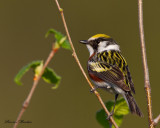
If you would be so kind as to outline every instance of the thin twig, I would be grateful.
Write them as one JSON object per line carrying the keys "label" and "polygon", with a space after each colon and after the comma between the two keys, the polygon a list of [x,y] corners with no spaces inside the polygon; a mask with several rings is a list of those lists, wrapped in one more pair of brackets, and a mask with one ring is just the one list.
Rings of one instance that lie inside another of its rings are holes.
{"label": "thin twig", "polygon": [[156,126],[160,120],[160,113],[153,121],[153,126]]}
{"label": "thin twig", "polygon": [[[92,90],[93,89],[94,91],[94,86],[92,85],[85,72],[81,65],[79,60],[75,51],[75,49],[72,42],[68,29],[66,22],[64,17],[63,10],[60,6],[58,2],[58,0],[55,0],[56,3],[61,15],[65,30],[69,41],[73,52],[73,54],[72,54],[76,61],[82,73],[86,79],[88,83]],[[94,93],[97,97],[100,103],[108,116],[110,115],[110,114],[103,101],[101,97],[100,96],[100,95],[95,89]],[[118,128],[118,126],[117,125],[112,117],[110,117],[110,122],[116,127],[114,128]]]}
{"label": "thin twig", "polygon": [[144,35],[143,19],[143,2],[142,0],[138,0],[139,18],[138,17],[139,21],[139,26],[140,36],[141,44],[142,56],[143,62],[144,74],[144,78],[145,86],[144,86],[146,93],[147,99],[148,113],[149,127],[152,128],[154,127],[152,126],[151,126],[153,119],[152,111],[151,96],[151,90],[150,85],[149,74],[147,61],[146,52],[145,42]]}
{"label": "thin twig", "polygon": [[53,46],[53,49],[50,53],[42,69],[40,73],[34,81],[31,89],[26,99],[23,104],[20,112],[15,123],[13,128],[16,128],[17,127],[22,116],[25,111],[28,107],[33,94],[36,88],[41,77],[44,72],[45,69],[53,57],[55,53],[56,53],[58,49],[56,47],[56,50]]}

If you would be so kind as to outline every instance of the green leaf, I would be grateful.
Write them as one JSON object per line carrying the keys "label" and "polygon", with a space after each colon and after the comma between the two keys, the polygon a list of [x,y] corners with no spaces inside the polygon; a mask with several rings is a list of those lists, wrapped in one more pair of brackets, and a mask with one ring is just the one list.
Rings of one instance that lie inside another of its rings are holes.
{"label": "green leaf", "polygon": [[42,61],[38,60],[39,61],[34,61],[28,64],[21,69],[15,77],[14,80],[16,84],[21,85],[22,85],[21,80],[22,76],[28,71],[29,71],[30,68],[35,68],[39,65],[40,65]]}
{"label": "green leaf", "polygon": [[107,117],[105,112],[104,109],[99,110],[96,114],[96,118],[99,123],[104,127],[102,128],[109,128],[110,125],[107,119],[106,120]]}
{"label": "green leaf", "polygon": [[[123,116],[128,114],[129,113],[129,109],[127,104],[124,98],[121,98],[117,100],[115,108],[113,117],[117,125],[119,126],[121,125],[123,120]],[[104,127],[102,128],[110,128],[110,124],[108,120],[106,119],[107,117],[105,111],[103,109],[99,110],[96,114],[96,118],[99,123]],[[105,104],[106,106],[111,113],[112,110],[114,105],[114,101],[109,101]],[[111,127],[114,128],[114,126]]]}
{"label": "green leaf", "polygon": [[70,50],[72,50],[69,42],[67,41],[69,40],[67,40],[63,42],[60,46],[65,49]]}
{"label": "green leaf", "polygon": [[50,29],[46,34],[45,36],[46,38],[50,35],[48,34],[54,34],[56,41],[62,48],[69,50],[71,50],[71,47],[69,42],[66,38],[66,36],[65,36],[59,32],[54,29]]}
{"label": "green leaf", "polygon": [[129,109],[127,104],[124,98],[119,98],[121,99],[117,100],[115,110],[115,115],[119,116],[123,115],[127,115],[129,113]]}
{"label": "green leaf", "polygon": [[[26,73],[30,70],[28,69],[33,69],[34,73],[36,74],[33,74],[37,77],[41,71],[43,66],[43,61],[39,60],[38,61],[34,61],[28,64],[21,69],[15,77],[14,80],[16,83],[16,84],[21,85],[22,85],[21,80],[21,79],[25,73]],[[56,89],[58,86],[60,82],[61,77],[56,74],[53,70],[53,69],[46,67],[46,68],[42,76],[42,79],[47,83],[53,84],[56,85],[52,87],[52,89]]]}
{"label": "green leaf", "polygon": [[56,74],[53,70],[53,69],[47,67],[44,72],[42,76],[43,80],[48,83],[56,85],[52,87],[52,89],[56,89],[58,86],[60,82],[61,78],[61,77]]}
{"label": "green leaf", "polygon": [[[123,119],[123,115],[120,116],[116,115],[114,116],[113,117],[117,125],[120,127],[120,126],[122,123]],[[113,125],[112,128],[115,128]]]}

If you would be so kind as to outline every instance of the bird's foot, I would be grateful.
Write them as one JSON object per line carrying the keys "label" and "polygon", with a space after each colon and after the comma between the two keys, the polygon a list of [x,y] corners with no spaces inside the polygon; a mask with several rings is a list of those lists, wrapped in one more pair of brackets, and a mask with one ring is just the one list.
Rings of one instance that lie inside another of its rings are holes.
{"label": "bird's foot", "polygon": [[92,94],[95,90],[96,92],[97,87],[95,87],[91,89],[90,91]]}
{"label": "bird's foot", "polygon": [[110,120],[111,116],[112,117],[114,113],[113,110],[108,117],[105,119]]}

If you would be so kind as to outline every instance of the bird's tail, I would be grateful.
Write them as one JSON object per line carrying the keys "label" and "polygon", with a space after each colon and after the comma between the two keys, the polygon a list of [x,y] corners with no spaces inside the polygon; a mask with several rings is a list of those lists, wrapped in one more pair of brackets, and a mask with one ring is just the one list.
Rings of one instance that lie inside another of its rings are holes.
{"label": "bird's tail", "polygon": [[130,92],[129,92],[125,94],[124,97],[126,100],[128,104],[130,110],[132,114],[136,114],[141,117],[143,117],[143,115],[136,102],[134,98]]}

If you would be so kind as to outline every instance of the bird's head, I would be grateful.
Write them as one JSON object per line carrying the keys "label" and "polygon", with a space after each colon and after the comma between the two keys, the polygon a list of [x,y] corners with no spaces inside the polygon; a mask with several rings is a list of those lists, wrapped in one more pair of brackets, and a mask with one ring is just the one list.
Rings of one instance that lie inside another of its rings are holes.
{"label": "bird's head", "polygon": [[116,51],[120,51],[119,45],[109,36],[104,34],[97,34],[91,37],[87,40],[81,40],[80,43],[85,44],[86,44],[87,47],[90,53],[90,57],[93,53],[99,53],[105,51],[115,50]]}

